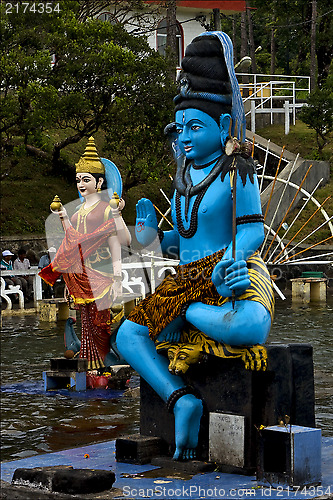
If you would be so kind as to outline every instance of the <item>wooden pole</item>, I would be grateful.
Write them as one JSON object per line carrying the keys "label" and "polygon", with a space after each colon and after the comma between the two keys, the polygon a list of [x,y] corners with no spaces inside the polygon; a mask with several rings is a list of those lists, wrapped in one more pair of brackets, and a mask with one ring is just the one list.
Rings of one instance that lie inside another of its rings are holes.
{"label": "wooden pole", "polygon": [[[232,257],[235,263],[236,255],[236,229],[237,231],[236,222],[236,185],[237,177],[236,158],[234,158],[233,163],[231,168],[233,177],[232,180],[232,197],[233,201],[232,214]],[[232,290],[232,307],[234,310],[235,302],[235,292],[236,291]]]}
{"label": "wooden pole", "polygon": [[156,205],[153,204],[153,205],[155,209],[163,218],[172,228],[173,230],[174,226],[172,224],[159,209]]}

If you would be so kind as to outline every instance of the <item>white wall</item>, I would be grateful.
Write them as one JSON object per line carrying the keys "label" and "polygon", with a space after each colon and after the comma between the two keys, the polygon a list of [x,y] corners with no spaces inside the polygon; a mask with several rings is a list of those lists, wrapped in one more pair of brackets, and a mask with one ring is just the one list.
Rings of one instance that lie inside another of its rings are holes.
{"label": "white wall", "polygon": [[[204,32],[205,30],[198,21],[192,20],[187,22],[183,22],[195,18],[198,14],[204,11],[207,14],[211,12],[206,10],[208,9],[203,9],[177,8],[177,21],[181,24],[183,32],[184,40],[184,54],[187,45],[192,41],[192,39]],[[153,32],[148,38],[148,42],[151,47],[155,49],[157,48],[157,43],[156,32]],[[208,21],[208,15],[207,18]],[[163,19],[163,17],[160,18]]]}
{"label": "white wall", "polygon": [[[209,22],[212,11],[208,9],[190,8],[178,7],[176,16],[178,21],[181,25],[183,32],[183,36],[184,46],[183,55],[184,55],[186,47],[192,40],[194,38],[206,30],[201,26],[200,21],[195,21],[194,18],[200,14],[203,14],[207,16],[207,22]],[[156,30],[147,35],[147,39],[149,44],[153,49],[157,50],[157,41]],[[161,16],[161,21],[166,15],[165,9]],[[112,8],[105,10],[105,13],[110,12],[112,15]],[[187,20],[192,19],[191,22]]]}

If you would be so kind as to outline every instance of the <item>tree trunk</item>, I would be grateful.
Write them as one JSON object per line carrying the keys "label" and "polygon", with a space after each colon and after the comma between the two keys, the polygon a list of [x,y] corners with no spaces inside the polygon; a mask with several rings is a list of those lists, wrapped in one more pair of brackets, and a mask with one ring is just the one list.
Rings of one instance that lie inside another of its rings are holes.
{"label": "tree trunk", "polygon": [[247,55],[247,45],[248,45],[246,21],[246,12],[242,12],[241,15],[241,38],[240,57],[241,59]]}
{"label": "tree trunk", "polygon": [[49,160],[51,159],[50,155],[44,151],[34,146],[27,144],[26,145],[26,151],[30,154],[39,158]]}
{"label": "tree trunk", "polygon": [[274,26],[271,30],[271,58],[270,71],[271,75],[274,75],[275,74],[275,70],[276,52],[275,31],[275,30]]}
{"label": "tree trunk", "polygon": [[170,50],[176,59],[177,57],[177,38],[176,36],[177,32],[176,28],[177,24],[176,13],[176,0],[169,0],[167,3],[167,11],[166,15],[167,25],[167,34],[166,45]]}
{"label": "tree trunk", "polygon": [[[241,39],[240,56],[240,60],[247,55],[248,55],[247,51],[248,45],[247,31],[246,20],[246,11],[241,13]],[[249,87],[248,89],[249,78],[246,74],[245,76],[242,76],[242,80],[243,88],[242,94],[243,98],[247,98],[249,95]]]}
{"label": "tree trunk", "polygon": [[252,73],[257,73],[256,61],[255,56],[255,48],[254,39],[253,26],[251,14],[251,11],[248,5],[248,1],[246,1],[247,15],[249,33],[250,51],[250,55],[252,63],[251,64]]}
{"label": "tree trunk", "polygon": [[85,129],[54,144],[52,152],[52,169],[56,172],[59,165],[60,159],[61,150],[70,144],[75,144],[79,142],[83,137],[88,137],[95,133],[99,129],[95,127],[91,121],[89,127],[88,123]]}
{"label": "tree trunk", "polygon": [[234,61],[234,65],[236,65],[238,61],[237,50],[237,44],[236,39],[237,41],[236,34],[237,29],[236,24],[236,15],[233,15],[232,18],[232,39],[233,47]]}
{"label": "tree trunk", "polygon": [[[324,37],[324,43],[316,43],[316,51],[318,71],[318,86],[322,87],[329,74],[331,64],[333,57],[333,44],[332,37],[328,37],[327,35]],[[331,16],[322,16],[319,21],[318,29],[318,33],[323,34],[328,34],[330,32],[331,24]]]}
{"label": "tree trunk", "polygon": [[310,90],[313,91],[316,86],[316,74],[317,70],[316,59],[316,29],[317,7],[317,0],[312,0],[312,6],[311,29],[311,57],[310,68]]}
{"label": "tree trunk", "polygon": [[214,30],[219,31],[221,31],[221,24],[220,9],[216,8],[214,9],[213,10],[214,26]]}

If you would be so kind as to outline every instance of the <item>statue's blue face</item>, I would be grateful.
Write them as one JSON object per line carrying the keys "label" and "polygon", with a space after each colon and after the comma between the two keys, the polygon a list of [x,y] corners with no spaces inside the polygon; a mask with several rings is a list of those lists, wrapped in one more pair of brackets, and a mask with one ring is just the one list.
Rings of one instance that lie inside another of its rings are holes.
{"label": "statue's blue face", "polygon": [[220,129],[214,119],[206,113],[191,107],[190,109],[182,110],[176,112],[175,119],[176,126],[179,139],[179,147],[188,159],[193,160],[198,165],[202,165],[215,159],[222,154],[222,149]]}

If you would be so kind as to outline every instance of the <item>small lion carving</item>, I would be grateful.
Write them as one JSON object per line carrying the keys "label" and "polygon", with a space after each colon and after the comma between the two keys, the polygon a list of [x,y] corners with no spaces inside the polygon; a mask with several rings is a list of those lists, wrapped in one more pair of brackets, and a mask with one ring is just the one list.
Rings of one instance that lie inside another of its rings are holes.
{"label": "small lion carving", "polygon": [[202,345],[198,344],[192,344],[188,343],[173,346],[168,349],[168,357],[170,362],[168,368],[170,373],[177,375],[184,374],[188,369],[190,365],[199,362],[202,358],[204,353],[202,351]]}
{"label": "small lion carving", "polygon": [[201,332],[191,329],[192,330],[182,332],[181,342],[175,343],[163,341],[156,344],[157,352],[164,353],[167,351],[169,362],[169,372],[176,375],[184,374],[192,364],[203,362],[207,360],[208,355],[214,355],[221,358],[228,359],[240,358],[244,362],[245,369],[253,371],[265,371],[267,368],[267,351],[265,347],[261,345],[247,346],[232,346],[214,341]]}

